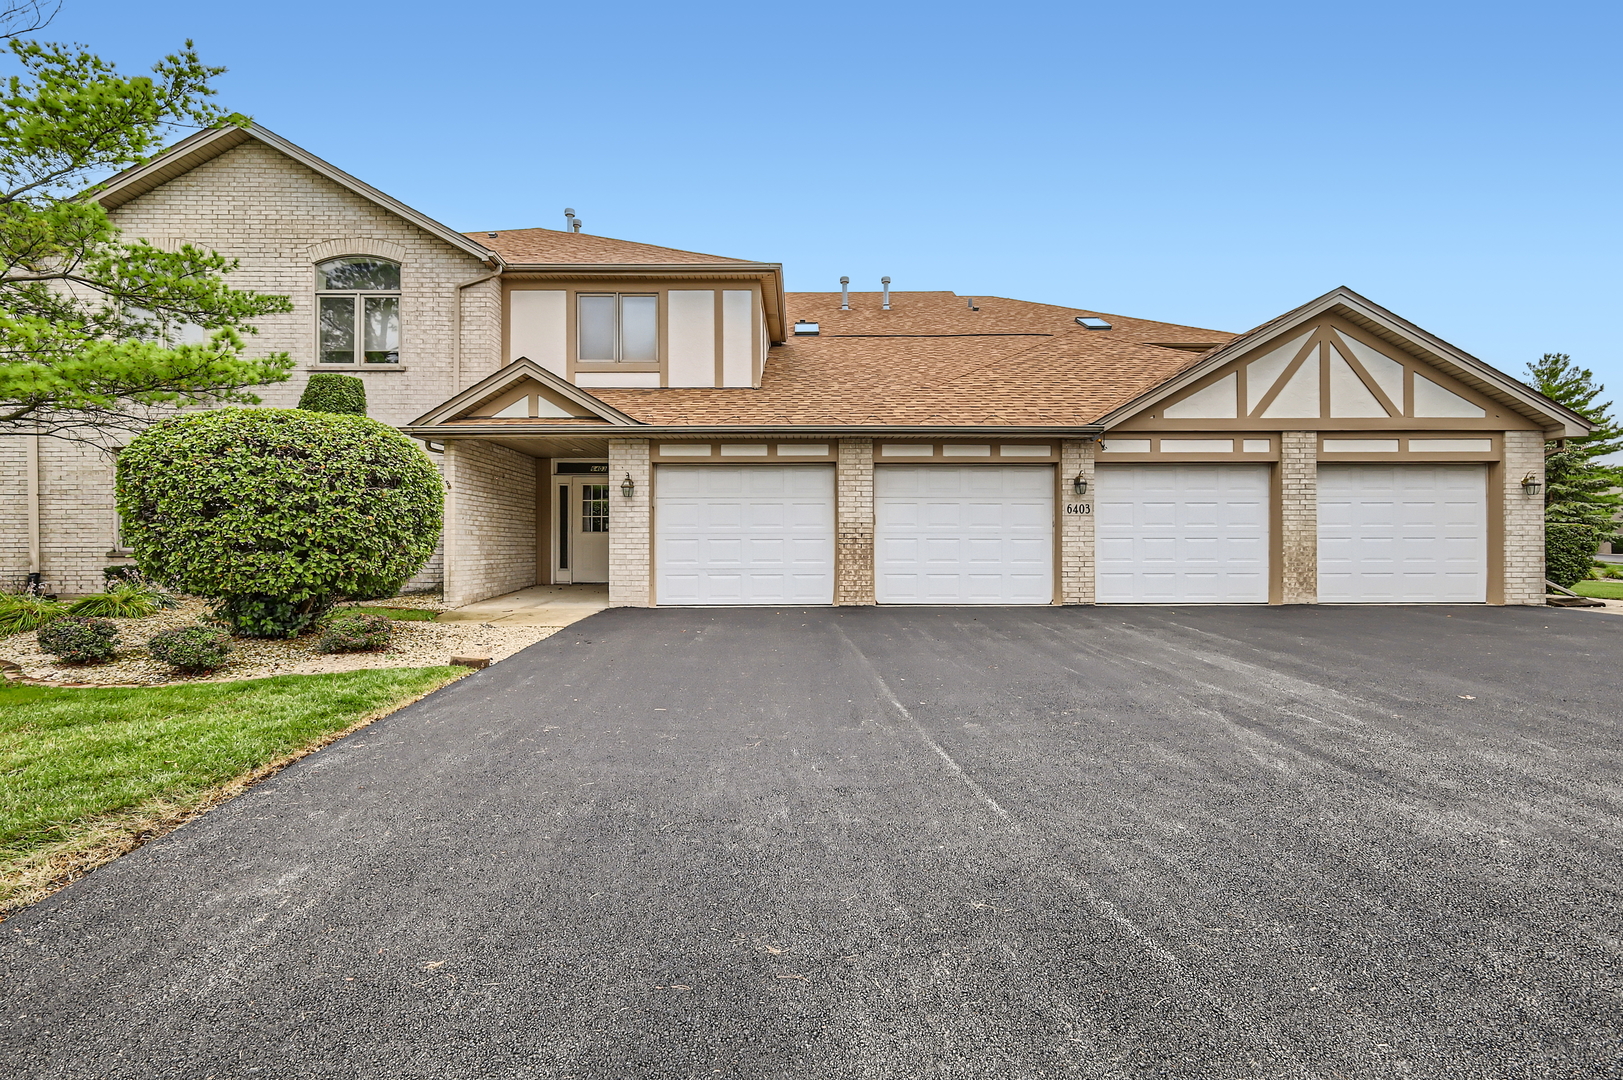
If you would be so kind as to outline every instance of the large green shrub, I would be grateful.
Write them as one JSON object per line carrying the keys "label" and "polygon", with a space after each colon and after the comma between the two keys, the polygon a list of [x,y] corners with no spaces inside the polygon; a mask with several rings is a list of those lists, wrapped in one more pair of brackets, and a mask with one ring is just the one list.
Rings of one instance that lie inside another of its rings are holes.
{"label": "large green shrub", "polygon": [[148,650],[154,658],[190,673],[206,673],[216,670],[225,664],[232,650],[229,636],[221,630],[206,626],[194,625],[153,634],[147,643]]}
{"label": "large green shrub", "polygon": [[1600,541],[1600,531],[1588,525],[1564,523],[1548,523],[1546,527],[1546,578],[1569,590],[1574,584],[1586,578],[1595,561],[1594,556]]}
{"label": "large green shrub", "polygon": [[439,533],[444,491],[438,472],[418,445],[388,426],[366,418],[295,410],[219,409],[161,420],[132,441],[117,458],[118,502],[126,537],[145,576],[216,601],[215,614],[239,633],[263,637],[294,636],[343,597],[373,591],[379,582],[410,578],[431,556]]}
{"label": "large green shrub", "polygon": [[358,377],[336,373],[315,373],[310,376],[298,404],[298,409],[334,414],[366,415],[367,401],[364,381]]}
{"label": "large green shrub", "polygon": [[114,624],[107,620],[70,615],[64,615],[47,623],[36,632],[37,641],[42,650],[70,663],[97,663],[115,658],[118,633]]}

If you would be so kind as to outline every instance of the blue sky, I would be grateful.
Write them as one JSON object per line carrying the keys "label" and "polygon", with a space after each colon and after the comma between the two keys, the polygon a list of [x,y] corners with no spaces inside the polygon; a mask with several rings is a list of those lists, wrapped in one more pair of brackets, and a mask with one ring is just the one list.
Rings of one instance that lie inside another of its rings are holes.
{"label": "blue sky", "polygon": [[784,264],[791,290],[834,290],[842,273],[870,290],[888,273],[896,287],[1015,297],[1240,331],[1343,283],[1512,374],[1543,351],[1566,351],[1597,371],[1623,402],[1619,325],[1619,41],[1623,4],[1477,2],[1021,4],[569,4],[121,3],[69,0],[46,37],[82,41],[126,68],[143,67],[190,35],[207,61],[228,66],[219,100],[456,229],[560,226],[562,207],[575,207],[589,232]]}

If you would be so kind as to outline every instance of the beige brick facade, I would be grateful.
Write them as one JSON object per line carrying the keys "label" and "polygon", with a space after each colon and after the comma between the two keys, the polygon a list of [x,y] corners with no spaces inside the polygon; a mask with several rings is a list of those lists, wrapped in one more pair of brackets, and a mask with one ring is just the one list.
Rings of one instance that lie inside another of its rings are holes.
{"label": "beige brick facade", "polygon": [[[609,553],[610,605],[620,607],[647,607],[652,603],[652,516],[653,482],[649,440],[644,439],[610,439],[609,476],[612,503],[609,519]],[[620,486],[628,475],[635,486],[633,497],[627,499],[621,494]]]}
{"label": "beige brick facade", "polygon": [[875,501],[873,440],[869,438],[844,438],[839,440],[836,482],[835,604],[842,606],[874,605],[875,601]]}
{"label": "beige brick facade", "polygon": [[446,518],[449,524],[444,538],[445,596],[454,607],[528,587],[537,581],[537,460],[496,444],[472,441],[452,441],[447,446],[444,465],[447,485]]}
{"label": "beige brick facade", "polygon": [[1544,605],[1545,587],[1544,505],[1542,497],[1528,497],[1522,485],[1522,479],[1530,473],[1541,485],[1544,480],[1544,440],[1541,431],[1507,431],[1504,436],[1503,499],[1504,510],[1503,577],[1503,600],[1507,605]]}
{"label": "beige brick facade", "polygon": [[1280,534],[1276,550],[1280,558],[1281,602],[1288,604],[1313,604],[1318,599],[1317,536],[1318,506],[1317,461],[1318,433],[1311,431],[1284,431],[1281,436],[1278,488],[1280,505],[1278,517]]}
{"label": "beige brick facade", "polygon": [[[1059,595],[1062,605],[1091,604],[1095,602],[1095,517],[1091,511],[1094,504],[1094,453],[1097,443],[1090,441],[1067,440],[1061,444],[1061,459],[1059,477]],[[1087,494],[1075,497],[1073,482],[1079,475],[1088,485]],[[1070,507],[1087,507],[1089,512],[1069,513]]]}

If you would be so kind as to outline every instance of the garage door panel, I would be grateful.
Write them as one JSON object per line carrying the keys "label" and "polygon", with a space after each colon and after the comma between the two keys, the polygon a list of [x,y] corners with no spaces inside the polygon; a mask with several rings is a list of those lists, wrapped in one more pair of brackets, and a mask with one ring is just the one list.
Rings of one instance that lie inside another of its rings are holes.
{"label": "garage door panel", "polygon": [[1479,465],[1326,465],[1319,468],[1319,601],[1327,603],[1478,603],[1486,600],[1486,469]]}
{"label": "garage door panel", "polygon": [[828,604],[833,602],[834,523],[834,473],[832,466],[718,465],[699,466],[661,465],[656,468],[655,530],[656,598],[660,604]]}
{"label": "garage door panel", "polygon": [[1096,469],[1097,598],[1100,603],[1266,603],[1268,598],[1268,558],[1269,508],[1267,467],[1258,465],[1146,464],[1142,465],[1101,465]]}
{"label": "garage door panel", "polygon": [[1052,601],[1053,469],[1046,466],[880,466],[876,471],[876,596],[880,603],[1048,603]]}

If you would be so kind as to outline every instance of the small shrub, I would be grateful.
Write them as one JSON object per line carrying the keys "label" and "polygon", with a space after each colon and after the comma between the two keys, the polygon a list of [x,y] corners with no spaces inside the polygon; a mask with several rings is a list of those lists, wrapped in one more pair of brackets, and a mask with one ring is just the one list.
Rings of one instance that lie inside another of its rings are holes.
{"label": "small shrub", "polygon": [[138,567],[132,564],[104,566],[102,570],[104,582],[110,584],[116,581],[133,580],[140,580],[140,573]]}
{"label": "small shrub", "polygon": [[232,650],[229,635],[223,631],[212,627],[197,625],[161,632],[149,639],[147,647],[153,657],[183,671],[194,673],[204,673],[216,670],[225,664]]}
{"label": "small shrub", "polygon": [[358,377],[337,373],[317,373],[310,376],[297,407],[302,410],[338,414],[366,415],[367,406],[364,380]]}
{"label": "small shrub", "polygon": [[384,648],[390,643],[393,631],[392,621],[387,617],[353,611],[346,611],[333,616],[326,621],[319,648],[325,653],[372,651]]}
{"label": "small shrub", "polygon": [[66,614],[68,607],[58,601],[34,594],[0,593],[0,636],[35,630],[49,622]]}
{"label": "small shrub", "polygon": [[39,629],[37,636],[40,648],[68,663],[99,663],[115,658],[118,633],[113,623],[104,619],[88,618],[69,614],[56,618]]}
{"label": "small shrub", "polygon": [[1546,578],[1567,589],[1587,577],[1600,541],[1600,531],[1588,525],[1561,523],[1551,523],[1546,526]]}
{"label": "small shrub", "polygon": [[175,607],[179,601],[162,590],[143,581],[126,579],[112,582],[105,592],[84,597],[68,608],[70,614],[103,618],[145,618],[161,609]]}

